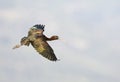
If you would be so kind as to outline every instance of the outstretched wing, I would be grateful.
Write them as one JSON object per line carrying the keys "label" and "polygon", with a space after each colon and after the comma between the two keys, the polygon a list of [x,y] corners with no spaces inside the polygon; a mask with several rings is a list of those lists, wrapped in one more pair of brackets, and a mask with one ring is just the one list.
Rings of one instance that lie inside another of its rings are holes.
{"label": "outstretched wing", "polygon": [[44,57],[52,61],[56,61],[57,59],[55,55],[53,50],[47,42],[41,41],[43,42],[37,41],[33,42],[35,43],[31,43],[34,48],[36,49],[36,51]]}

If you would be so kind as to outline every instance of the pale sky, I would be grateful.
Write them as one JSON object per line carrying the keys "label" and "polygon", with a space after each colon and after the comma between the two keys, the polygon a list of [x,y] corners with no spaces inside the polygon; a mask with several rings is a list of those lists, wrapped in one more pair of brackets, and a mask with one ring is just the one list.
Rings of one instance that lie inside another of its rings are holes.
{"label": "pale sky", "polygon": [[[0,26],[1,24],[0,31],[0,82],[120,82],[120,0],[58,0],[19,0],[0,0]],[[33,46],[27,47],[22,47],[13,51],[12,48],[13,46],[19,43],[20,39],[25,36],[26,36],[29,28],[36,24],[42,24],[46,25],[44,34],[49,37],[53,35],[58,35],[61,39],[57,41],[53,41],[49,42],[53,49],[57,57],[61,61],[53,62],[46,59],[37,53],[32,47]]]}

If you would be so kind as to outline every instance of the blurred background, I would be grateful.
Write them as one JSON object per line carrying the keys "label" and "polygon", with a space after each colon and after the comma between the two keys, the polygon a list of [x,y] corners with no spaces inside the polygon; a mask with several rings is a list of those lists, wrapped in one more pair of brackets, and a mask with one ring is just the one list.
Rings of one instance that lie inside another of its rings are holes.
{"label": "blurred background", "polygon": [[[0,0],[0,82],[120,82],[120,0],[58,0],[4,0]],[[20,39],[27,35],[29,28],[36,24],[42,24],[46,25],[44,34],[49,37],[53,35],[58,35],[61,39],[57,41],[53,41],[49,42],[53,49],[57,57],[61,61],[52,62],[44,58],[35,51],[32,46],[28,47],[24,46],[16,50],[12,50],[13,46],[19,43]]]}

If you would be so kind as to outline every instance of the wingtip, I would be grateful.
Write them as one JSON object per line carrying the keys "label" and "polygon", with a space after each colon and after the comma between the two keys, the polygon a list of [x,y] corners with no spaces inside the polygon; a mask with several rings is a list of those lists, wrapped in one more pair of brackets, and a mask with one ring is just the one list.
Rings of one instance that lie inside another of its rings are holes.
{"label": "wingtip", "polygon": [[57,60],[51,60],[54,62],[60,61],[60,59],[55,59]]}
{"label": "wingtip", "polygon": [[15,46],[11,49],[15,49],[21,47],[21,45],[20,46],[19,44]]}
{"label": "wingtip", "polygon": [[60,61],[60,59],[55,60],[58,61]]}

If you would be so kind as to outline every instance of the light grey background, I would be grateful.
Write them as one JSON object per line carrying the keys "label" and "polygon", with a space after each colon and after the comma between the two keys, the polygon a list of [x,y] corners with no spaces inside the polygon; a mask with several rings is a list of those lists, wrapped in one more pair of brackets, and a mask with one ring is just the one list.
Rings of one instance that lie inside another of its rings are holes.
{"label": "light grey background", "polygon": [[[0,82],[120,82],[120,0],[0,0]],[[13,46],[19,43],[20,39],[24,36],[26,36],[28,31],[30,27],[36,24],[44,24],[46,25],[44,33],[49,37],[53,35],[59,35],[61,40],[49,42],[54,50],[56,55],[60,61],[52,62],[46,59],[41,56],[31,47],[22,47],[13,51],[12,48]]]}

